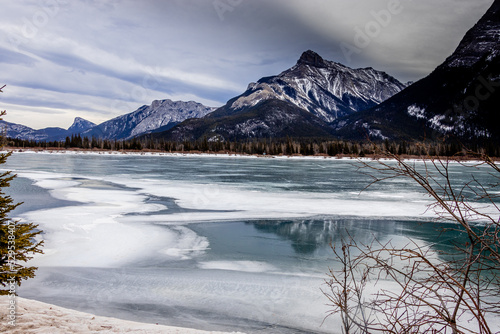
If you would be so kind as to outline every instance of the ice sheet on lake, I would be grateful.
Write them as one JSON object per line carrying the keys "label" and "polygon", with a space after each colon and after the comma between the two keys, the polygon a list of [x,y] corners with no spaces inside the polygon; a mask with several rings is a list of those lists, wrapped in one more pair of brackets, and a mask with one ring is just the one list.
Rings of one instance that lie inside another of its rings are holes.
{"label": "ice sheet on lake", "polygon": [[46,174],[29,173],[19,175],[36,180],[37,185],[50,190],[51,195],[57,198],[83,203],[80,205],[28,212],[22,215],[23,219],[40,225],[45,240],[44,255],[36,256],[33,264],[43,266],[116,267],[130,262],[157,257],[188,259],[194,254],[201,254],[209,245],[206,239],[185,228],[179,227],[168,228],[144,223],[131,224],[120,222],[119,218],[130,213],[146,213],[166,209],[163,205],[146,203],[147,196],[127,189],[93,189],[78,187],[80,183],[61,179],[59,174],[51,178]]}
{"label": "ice sheet on lake", "polygon": [[[20,176],[30,178],[39,186],[49,190],[54,198],[82,203],[75,205],[25,213],[22,218],[40,225],[44,232],[46,255],[37,257],[37,265],[58,265],[112,267],[154,256],[166,259],[190,259],[203,253],[210,245],[207,239],[198,235],[186,226],[191,223],[206,221],[230,221],[260,219],[304,218],[315,216],[392,217],[419,219],[433,219],[435,214],[426,208],[431,202],[421,194],[402,190],[386,192],[380,190],[358,194],[352,192],[341,195],[337,193],[319,193],[299,191],[265,191],[239,186],[209,183],[205,184],[189,182],[127,177],[93,177],[41,172],[22,172]],[[152,197],[174,199],[178,209],[172,210],[164,204],[148,200]],[[91,187],[84,185],[90,181],[103,184],[103,187]]]}
{"label": "ice sheet on lake", "polygon": [[[96,180],[111,182],[117,186],[111,189],[88,188],[82,185],[83,180],[92,178],[87,177],[37,172],[20,173],[20,175],[34,180],[38,186],[48,189],[54,198],[83,203],[81,205],[57,208],[25,213],[22,218],[40,225],[44,232],[46,255],[37,258],[37,265],[105,266],[117,266],[132,261],[138,261],[143,257],[154,255],[185,259],[201,254],[209,247],[208,241],[186,228],[182,230],[176,225],[200,221],[295,217],[305,217],[317,215],[400,216],[420,216],[425,210],[425,205],[411,198],[396,205],[390,205],[386,202],[369,199],[365,200],[343,199],[334,195],[297,192],[266,192],[228,186],[142,179],[129,179],[110,177]],[[170,214],[166,206],[162,204],[148,203],[147,199],[152,196],[175,198],[178,205],[185,210]],[[166,227],[157,224],[174,224]]]}
{"label": "ice sheet on lake", "polygon": [[36,284],[31,285],[32,289],[24,290],[24,295],[36,294],[37,299],[53,298],[54,294],[66,297],[60,301],[62,306],[90,311],[95,307],[106,311],[106,315],[146,322],[201,328],[208,330],[237,330],[247,333],[273,332],[278,334],[303,333],[332,333],[336,319],[328,319],[323,325],[323,319],[328,309],[320,288],[324,281],[320,278],[303,277],[271,274],[263,272],[247,272],[227,270],[211,270],[159,268],[143,271],[130,268],[111,269],[79,268],[43,268],[34,280],[46,283],[46,287],[41,291],[37,291]]}
{"label": "ice sheet on lake", "polygon": [[256,261],[210,261],[206,262],[201,262],[197,265],[202,269],[227,270],[231,271],[254,272],[254,273],[263,272],[276,271],[276,268],[273,266],[264,262]]}
{"label": "ice sheet on lake", "polygon": [[[427,205],[432,203],[421,194],[402,191],[397,194],[393,192],[387,193],[376,192],[372,193],[343,195],[335,194],[292,191],[284,192],[250,190],[245,188],[218,184],[202,184],[143,179],[139,180],[108,179],[113,182],[132,188],[140,189],[141,193],[164,197],[175,198],[178,205],[187,210],[178,214],[156,215],[152,214],[147,217],[140,217],[146,221],[186,223],[197,221],[248,219],[268,218],[272,219],[306,217],[321,215],[355,216],[364,217],[433,217],[432,212],[426,212]],[[132,221],[136,218],[128,217],[126,221]],[[188,210],[205,210],[202,212],[194,212]],[[399,200],[396,204],[393,199]]]}

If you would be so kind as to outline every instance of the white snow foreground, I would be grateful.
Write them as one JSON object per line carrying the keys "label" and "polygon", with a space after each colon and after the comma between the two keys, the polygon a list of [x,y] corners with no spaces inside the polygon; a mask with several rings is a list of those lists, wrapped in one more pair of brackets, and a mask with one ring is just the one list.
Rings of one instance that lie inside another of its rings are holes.
{"label": "white snow foreground", "polygon": [[8,320],[9,310],[9,296],[0,296],[0,332],[4,333],[19,334],[39,333],[62,334],[74,333],[78,334],[89,333],[120,333],[155,334],[223,334],[223,332],[213,332],[184,328],[141,323],[106,317],[95,316],[91,314],[80,312],[32,300],[16,297],[16,313],[15,325],[9,324]]}

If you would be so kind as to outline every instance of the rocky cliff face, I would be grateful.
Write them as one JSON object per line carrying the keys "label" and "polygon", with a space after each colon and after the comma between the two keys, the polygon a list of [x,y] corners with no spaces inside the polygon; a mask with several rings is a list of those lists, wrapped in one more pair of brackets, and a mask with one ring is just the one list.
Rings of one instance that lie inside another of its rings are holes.
{"label": "rocky cliff face", "polygon": [[493,5],[477,24],[471,29],[466,34],[454,53],[439,68],[453,68],[464,67],[469,68],[482,61],[491,61],[499,55],[500,28],[499,24],[500,18],[500,1],[495,1]]}

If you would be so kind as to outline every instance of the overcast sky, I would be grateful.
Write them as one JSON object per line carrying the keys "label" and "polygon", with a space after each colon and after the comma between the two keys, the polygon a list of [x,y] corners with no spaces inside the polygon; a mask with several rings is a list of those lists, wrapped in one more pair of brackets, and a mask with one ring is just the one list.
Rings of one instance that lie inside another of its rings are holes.
{"label": "overcast sky", "polygon": [[385,71],[402,81],[417,80],[427,75],[453,52],[464,35],[480,18],[492,4],[492,0],[207,0],[0,0],[0,86],[7,85],[0,97],[0,108],[9,111],[5,120],[38,128],[50,126],[69,127],[76,115],[97,123],[132,111],[157,99],[192,100],[214,107],[221,106],[229,99],[242,93],[249,83],[265,76],[276,75],[294,65],[304,50],[312,49],[326,59],[342,63],[354,68],[369,67]]}

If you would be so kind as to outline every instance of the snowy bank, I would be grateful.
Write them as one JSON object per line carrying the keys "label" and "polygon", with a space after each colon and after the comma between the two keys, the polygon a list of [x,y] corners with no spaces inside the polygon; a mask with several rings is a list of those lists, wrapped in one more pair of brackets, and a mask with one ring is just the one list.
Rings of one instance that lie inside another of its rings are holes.
{"label": "snowy bank", "polygon": [[[149,151],[122,151],[100,150],[72,149],[36,149],[4,148],[0,153],[7,153],[7,152],[31,154],[67,154],[71,155],[78,154],[90,155],[127,156],[143,156],[176,157],[213,158],[229,158],[272,159],[297,160],[321,160],[344,161],[361,161],[365,162],[382,161],[396,161],[395,159],[386,157],[378,156],[357,157],[353,156],[336,156],[318,155],[314,156],[292,155],[254,155],[234,153],[219,153],[171,152]],[[428,157],[424,158],[417,156],[405,156],[402,160],[406,162],[415,163],[422,163],[428,161],[437,161],[441,160],[453,163],[481,164],[485,162],[473,157],[457,158],[451,157]],[[500,158],[491,158],[496,164],[500,164]]]}
{"label": "snowy bank", "polygon": [[8,296],[0,296],[0,332],[16,334],[39,333],[61,334],[76,333],[130,333],[153,334],[222,334],[222,332],[211,332],[199,330],[142,323],[97,316],[52,305],[32,300],[16,297],[15,299],[17,311],[15,318],[15,326],[9,323],[9,302],[10,300]]}

